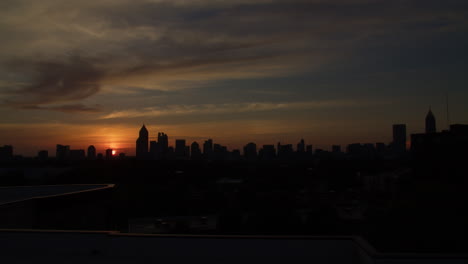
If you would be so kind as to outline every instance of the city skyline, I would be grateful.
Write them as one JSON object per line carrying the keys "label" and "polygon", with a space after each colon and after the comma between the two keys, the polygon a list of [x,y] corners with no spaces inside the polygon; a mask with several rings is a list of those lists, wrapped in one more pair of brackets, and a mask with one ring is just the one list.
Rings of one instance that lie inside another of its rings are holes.
{"label": "city skyline", "polygon": [[[135,156],[140,159],[158,159],[162,158],[162,152],[166,153],[169,147],[176,157],[188,157],[193,156],[193,150],[194,144],[197,151],[206,156],[208,152],[213,152],[213,146],[225,148],[225,151],[232,152],[239,151],[246,156],[246,148],[250,144],[255,144],[256,151],[268,149],[269,152],[273,151],[275,155],[282,151],[280,145],[290,147],[290,151],[301,152],[310,152],[310,154],[316,153],[316,150],[334,153],[338,152],[342,152],[342,147],[347,147],[343,153],[348,153],[350,146],[359,144],[365,146],[371,145],[376,149],[382,146],[385,148],[393,148],[392,152],[401,154],[410,148],[412,135],[423,134],[429,134],[451,130],[447,129],[437,130],[436,123],[436,118],[430,107],[425,118],[425,130],[407,134],[407,124],[392,124],[392,137],[391,141],[378,141],[372,142],[360,141],[348,142],[344,144],[335,143],[326,146],[314,144],[301,138],[296,143],[284,141],[269,142],[257,144],[257,142],[246,142],[242,145],[234,147],[218,144],[221,143],[211,138],[200,138],[191,141],[180,137],[169,137],[165,132],[154,132],[154,136],[148,131],[146,123],[142,125],[139,131],[139,135],[132,147],[125,148],[121,147],[112,147],[110,143],[107,147],[96,148],[94,144],[88,145],[86,147],[76,146],[72,146],[69,144],[56,144],[53,149],[41,149],[35,152],[30,157],[40,157],[43,155],[62,159],[66,155],[63,151],[70,152],[83,152],[82,157],[89,157],[91,152],[92,159],[95,159],[98,154],[102,157],[108,158],[112,156],[124,155]],[[177,150],[179,144],[183,145],[184,150]],[[10,148],[13,144],[5,144],[5,147]],[[22,153],[16,153],[13,155],[21,155]],[[164,150],[160,149],[162,143]],[[115,142],[113,146],[119,146]],[[180,151],[185,152],[185,154],[181,154]],[[84,154],[87,148],[87,155]],[[160,151],[160,155],[155,153]]]}
{"label": "city skyline", "polygon": [[[0,0],[0,240],[8,244],[2,252],[6,262],[129,262],[218,262],[332,263],[423,263],[468,262],[468,162],[468,0],[52,0]],[[294,247],[292,240],[303,246]]]}
{"label": "city skyline", "polygon": [[427,1],[341,0],[285,1],[281,0],[225,1],[204,0],[188,1],[156,0],[80,1],[72,4],[54,1],[2,1],[0,12],[0,34],[3,40],[0,44],[0,144],[13,144],[20,154],[34,155],[38,149],[52,149],[60,142],[81,148],[93,143],[98,149],[119,148],[129,150],[133,148],[133,128],[147,122],[150,130],[163,131],[174,138],[184,138],[191,142],[211,138],[232,148],[241,148],[245,142],[273,143],[278,141],[294,143],[301,138],[323,148],[336,144],[344,145],[353,142],[391,142],[391,124],[407,124],[408,134],[424,131],[425,125],[421,120],[430,106],[436,117],[439,130],[449,127],[446,117],[446,96],[450,105],[450,123],[468,124],[468,96],[466,70],[468,38],[468,9],[464,0]]}

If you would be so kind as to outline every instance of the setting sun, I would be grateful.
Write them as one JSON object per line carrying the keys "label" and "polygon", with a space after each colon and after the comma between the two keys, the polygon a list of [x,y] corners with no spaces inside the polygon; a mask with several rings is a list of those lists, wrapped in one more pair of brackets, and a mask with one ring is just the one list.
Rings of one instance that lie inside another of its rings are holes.
{"label": "setting sun", "polygon": [[112,155],[116,155],[116,150],[112,150]]}

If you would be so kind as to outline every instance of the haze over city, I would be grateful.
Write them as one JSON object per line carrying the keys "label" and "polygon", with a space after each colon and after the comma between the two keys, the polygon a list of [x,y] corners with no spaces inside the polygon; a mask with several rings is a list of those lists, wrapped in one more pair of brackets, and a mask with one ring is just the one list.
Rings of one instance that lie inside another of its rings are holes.
{"label": "haze over city", "polygon": [[248,142],[255,142],[259,145],[282,143],[296,144],[302,137],[309,144],[326,149],[335,144],[390,142],[392,138],[391,124],[407,123],[408,134],[424,132],[424,118],[430,106],[437,118],[439,130],[446,129],[446,94],[450,98],[450,123],[468,123],[466,63],[468,59],[468,9],[464,1],[451,0],[445,1],[322,0],[306,1],[212,1],[208,0],[188,1],[57,1],[8,0],[0,2],[0,101],[0,145],[9,144],[15,146],[15,153],[32,156],[41,148],[54,152],[56,144],[66,144],[77,149],[93,144],[100,150],[111,148],[133,155],[137,131],[145,123],[152,137],[163,131],[169,135],[171,146],[177,138],[200,142],[210,138],[232,149],[240,148]]}

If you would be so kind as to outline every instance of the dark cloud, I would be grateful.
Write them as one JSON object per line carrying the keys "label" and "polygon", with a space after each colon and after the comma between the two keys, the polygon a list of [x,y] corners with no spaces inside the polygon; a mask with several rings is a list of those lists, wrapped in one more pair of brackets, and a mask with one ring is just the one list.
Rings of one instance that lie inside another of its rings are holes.
{"label": "dark cloud", "polygon": [[70,104],[68,105],[51,106],[47,106],[27,105],[22,107],[23,109],[38,110],[45,110],[62,112],[69,113],[98,113],[102,111],[99,106],[90,107],[82,104]]}
{"label": "dark cloud", "polygon": [[78,56],[74,56],[65,57],[65,61],[39,60],[26,61],[22,60],[17,60],[10,63],[11,68],[19,74],[31,74],[31,83],[15,90],[15,96],[7,100],[8,104],[23,107],[33,107],[39,105],[61,102],[77,101],[88,97],[97,93],[100,89],[100,80],[103,78],[104,72],[100,70],[91,62]]}
{"label": "dark cloud", "polygon": [[[189,80],[187,73],[205,75],[204,80],[219,79],[250,78],[252,72],[258,72],[263,76],[277,76],[278,72],[266,66],[272,65],[283,70],[307,71],[313,63],[321,65],[337,57],[346,62],[356,49],[367,49],[371,45],[394,46],[398,48],[420,34],[467,26],[468,8],[464,1],[456,0],[439,1],[433,0],[420,1],[348,0],[313,0],[309,1],[242,1],[234,3],[229,1],[174,1],[160,2],[138,1],[106,1],[94,4],[90,1],[83,1],[69,8],[74,11],[72,16],[64,12],[65,4],[45,1],[44,5],[49,5],[37,12],[41,17],[47,14],[52,23],[30,24],[24,32],[49,45],[35,53],[44,54],[39,59],[31,53],[0,56],[4,65],[4,57],[21,57],[8,65],[7,70],[28,84],[17,87],[8,93],[5,102],[10,106],[33,109],[64,110],[50,105],[77,102],[97,94],[103,85],[117,86],[133,85],[129,79],[151,79],[156,84],[165,80]],[[11,12],[18,12],[28,7],[27,2],[5,1],[1,4]],[[18,45],[24,45],[26,39],[22,36],[17,38]],[[6,19],[14,26],[19,21],[15,17]],[[14,44],[17,33],[12,35],[8,45]],[[71,50],[80,50],[77,55],[65,55]],[[13,27],[3,29],[0,23],[0,30],[11,32]],[[61,21],[65,21],[63,26],[57,27]],[[76,109],[86,110],[86,106]]]}

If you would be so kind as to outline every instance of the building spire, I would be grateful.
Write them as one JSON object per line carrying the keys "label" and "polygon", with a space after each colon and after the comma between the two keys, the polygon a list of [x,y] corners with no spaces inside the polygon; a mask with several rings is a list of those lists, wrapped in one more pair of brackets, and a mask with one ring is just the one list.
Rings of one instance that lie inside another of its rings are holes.
{"label": "building spire", "polygon": [[429,110],[426,116],[425,123],[425,132],[428,133],[436,133],[436,122],[435,117],[431,110],[431,107],[429,107]]}

